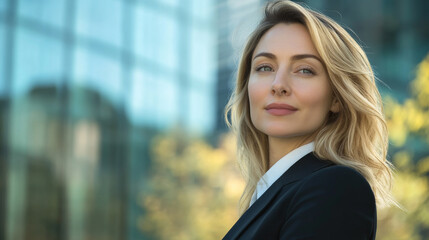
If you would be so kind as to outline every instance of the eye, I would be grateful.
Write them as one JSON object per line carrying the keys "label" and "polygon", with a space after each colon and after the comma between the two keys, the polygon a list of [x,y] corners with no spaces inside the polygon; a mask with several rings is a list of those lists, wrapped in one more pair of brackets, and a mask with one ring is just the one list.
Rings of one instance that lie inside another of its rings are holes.
{"label": "eye", "polygon": [[313,75],[315,74],[313,70],[309,68],[303,68],[298,71],[298,72],[306,75]]}
{"label": "eye", "polygon": [[271,72],[275,71],[269,66],[267,65],[263,65],[258,67],[257,66],[256,71],[261,72]]}

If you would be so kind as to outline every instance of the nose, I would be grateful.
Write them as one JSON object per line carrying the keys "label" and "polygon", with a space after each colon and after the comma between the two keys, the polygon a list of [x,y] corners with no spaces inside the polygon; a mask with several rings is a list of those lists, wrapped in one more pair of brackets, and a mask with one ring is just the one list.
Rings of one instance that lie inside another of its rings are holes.
{"label": "nose", "polygon": [[288,76],[287,71],[279,69],[276,73],[274,80],[272,83],[271,94],[279,96],[288,95],[292,92],[291,91],[289,84],[289,77],[291,76]]}

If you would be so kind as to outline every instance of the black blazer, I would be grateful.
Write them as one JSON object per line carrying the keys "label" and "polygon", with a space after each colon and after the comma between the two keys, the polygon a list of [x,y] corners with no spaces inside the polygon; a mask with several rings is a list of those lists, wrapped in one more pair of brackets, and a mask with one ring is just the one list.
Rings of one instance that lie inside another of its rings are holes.
{"label": "black blazer", "polygon": [[375,200],[374,196],[369,184],[363,176],[355,170],[351,168],[334,164],[330,161],[318,159],[313,153],[309,153],[297,162],[276,181],[267,190],[240,218],[230,230],[223,239],[228,240],[238,239],[243,240],[270,240],[274,239],[301,240],[360,240],[375,239],[377,218]]}

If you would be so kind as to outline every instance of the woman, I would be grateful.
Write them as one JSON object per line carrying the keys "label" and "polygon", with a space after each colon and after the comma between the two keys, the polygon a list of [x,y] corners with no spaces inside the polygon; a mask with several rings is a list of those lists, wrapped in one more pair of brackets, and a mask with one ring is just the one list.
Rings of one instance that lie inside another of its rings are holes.
{"label": "woman", "polygon": [[233,239],[376,239],[376,203],[380,208],[395,203],[390,191],[392,175],[391,166],[386,159],[387,145],[387,131],[382,112],[382,102],[375,83],[374,75],[365,53],[347,32],[330,18],[289,1],[278,1],[267,5],[263,19],[249,38],[240,61],[235,90],[226,109],[232,118],[229,125],[238,136],[238,158],[246,179],[246,186],[241,199],[241,217],[223,239]]}

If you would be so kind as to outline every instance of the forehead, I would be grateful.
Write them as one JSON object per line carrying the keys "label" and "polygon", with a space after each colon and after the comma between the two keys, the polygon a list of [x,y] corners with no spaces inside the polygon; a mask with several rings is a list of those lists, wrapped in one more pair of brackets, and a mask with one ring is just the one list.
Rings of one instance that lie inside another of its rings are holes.
{"label": "forehead", "polygon": [[315,55],[320,57],[312,41],[309,33],[305,26],[301,24],[297,23],[279,23],[267,31],[262,37],[257,45],[253,54],[252,58],[260,52],[269,52],[281,57],[282,55],[311,54]]}

